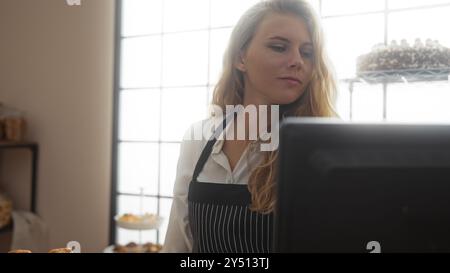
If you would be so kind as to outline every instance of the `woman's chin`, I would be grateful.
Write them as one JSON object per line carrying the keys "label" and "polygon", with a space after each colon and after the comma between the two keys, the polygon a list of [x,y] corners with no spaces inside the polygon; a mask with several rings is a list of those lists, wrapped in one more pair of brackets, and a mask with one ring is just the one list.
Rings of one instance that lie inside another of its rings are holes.
{"label": "woman's chin", "polygon": [[284,96],[278,96],[272,100],[274,102],[271,104],[286,105],[287,105],[295,102],[301,95],[302,94],[288,92],[285,94],[282,95]]}

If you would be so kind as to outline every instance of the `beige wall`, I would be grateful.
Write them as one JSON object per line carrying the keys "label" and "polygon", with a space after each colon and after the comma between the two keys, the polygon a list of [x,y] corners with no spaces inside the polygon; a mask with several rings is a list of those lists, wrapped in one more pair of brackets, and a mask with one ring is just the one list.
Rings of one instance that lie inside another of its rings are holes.
{"label": "beige wall", "polygon": [[[0,101],[25,110],[29,124],[28,139],[39,142],[40,148],[39,185],[38,194],[38,212],[50,227],[51,247],[62,247],[70,240],[77,240],[82,244],[83,252],[101,251],[107,244],[108,238],[110,182],[112,116],[114,23],[114,0],[82,0],[82,6],[67,6],[65,0],[0,0]],[[28,206],[27,200],[29,175],[27,152],[2,152],[0,179],[13,193],[18,208]]]}

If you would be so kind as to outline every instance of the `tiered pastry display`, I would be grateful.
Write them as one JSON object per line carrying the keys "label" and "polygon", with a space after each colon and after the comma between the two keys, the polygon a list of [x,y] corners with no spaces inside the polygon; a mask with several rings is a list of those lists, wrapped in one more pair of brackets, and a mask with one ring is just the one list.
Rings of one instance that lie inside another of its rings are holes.
{"label": "tiered pastry display", "polygon": [[159,215],[151,214],[147,213],[143,215],[137,215],[129,213],[127,213],[121,216],[117,217],[116,216],[117,225],[120,227],[127,229],[139,230],[154,229],[158,229],[161,223],[162,219]]}
{"label": "tiered pastry display", "polygon": [[142,230],[158,230],[164,218],[156,214],[149,213],[145,213],[144,206],[144,188],[140,187],[140,199],[139,214],[130,213],[126,213],[116,216],[115,219],[117,227],[129,230],[134,230],[138,232],[139,239],[137,243],[131,242],[125,245],[116,245],[108,246],[103,252],[110,253],[153,253],[161,251],[162,246],[158,244],[150,243],[142,243]]}
{"label": "tiered pastry display", "polygon": [[416,39],[414,45],[409,45],[406,40],[403,40],[399,43],[394,40],[387,46],[380,44],[374,47],[370,53],[358,57],[357,64],[357,73],[360,74],[365,72],[382,71],[421,69],[433,69],[450,68],[450,48],[444,47],[436,40],[426,39],[425,45],[420,39]]}
{"label": "tiered pastry display", "polygon": [[126,213],[116,217],[116,222],[118,227],[131,230],[135,230],[139,231],[139,243],[131,242],[125,245],[115,245],[107,248],[104,252],[125,253],[157,253],[162,249],[162,245],[158,244],[150,243],[141,244],[141,231],[144,230],[159,229],[163,218],[155,214],[147,213],[140,215],[130,213]]}
{"label": "tiered pastry display", "polygon": [[5,195],[0,192],[0,229],[4,227],[9,225],[11,221],[12,207],[12,203],[10,199],[5,196],[7,195]]}

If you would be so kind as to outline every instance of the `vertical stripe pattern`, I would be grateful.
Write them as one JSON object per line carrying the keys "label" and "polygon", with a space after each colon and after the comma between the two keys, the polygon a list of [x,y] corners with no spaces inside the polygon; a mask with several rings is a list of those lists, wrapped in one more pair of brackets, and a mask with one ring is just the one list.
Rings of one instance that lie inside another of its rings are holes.
{"label": "vertical stripe pattern", "polygon": [[272,249],[272,228],[273,218],[271,214],[261,214],[249,210],[248,206],[234,205],[207,204],[189,201],[189,215],[194,241],[193,252],[206,253],[269,253]]}

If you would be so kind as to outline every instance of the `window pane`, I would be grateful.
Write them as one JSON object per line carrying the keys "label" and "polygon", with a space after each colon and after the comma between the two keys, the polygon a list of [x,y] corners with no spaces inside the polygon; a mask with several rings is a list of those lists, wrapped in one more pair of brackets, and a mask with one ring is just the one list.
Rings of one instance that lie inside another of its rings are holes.
{"label": "window pane", "polygon": [[379,11],[383,11],[385,7],[385,0],[372,0],[368,1],[354,0],[338,0],[340,1],[332,0],[322,0],[322,16],[336,15],[341,14],[349,14],[366,12]]}
{"label": "window pane", "polygon": [[122,15],[122,36],[141,35],[145,34],[158,33],[162,32],[162,0],[123,0]]}
{"label": "window pane", "polygon": [[117,243],[121,245],[125,245],[131,242],[144,244],[148,242],[155,243],[157,238],[157,234],[156,230],[145,230],[141,231],[141,235],[138,230],[131,230],[119,228],[117,228]]}
{"label": "window pane", "polygon": [[445,8],[438,8],[419,10],[392,13],[389,19],[390,26],[389,29],[389,39],[391,40],[395,39],[399,42],[402,39],[407,39],[412,46],[416,38],[421,38],[423,43],[429,38],[433,40],[438,40],[443,45],[450,47],[450,37],[448,27],[450,24],[450,6]]}
{"label": "window pane", "polygon": [[197,0],[193,1],[179,0],[164,0],[164,31],[175,31],[192,30],[205,29],[208,27],[209,13],[209,0]]}
{"label": "window pane", "polygon": [[167,229],[170,215],[170,212],[173,200],[165,198],[161,198],[160,201],[160,216],[164,217],[163,218],[163,221],[159,230],[159,240],[160,244],[163,244],[164,242]]}
{"label": "window pane", "polygon": [[208,92],[207,107],[207,115],[209,115],[209,108],[212,102],[214,90],[215,86],[209,86],[208,88]]}
{"label": "window pane", "polygon": [[389,9],[405,8],[423,6],[429,5],[440,4],[450,3],[450,1],[448,0],[389,0]]}
{"label": "window pane", "polygon": [[121,67],[121,86],[124,88],[135,88],[158,87],[160,86],[161,55],[161,36],[148,36],[150,37],[128,38],[122,40]]}
{"label": "window pane", "polygon": [[[323,21],[325,34],[327,39],[327,46],[330,57],[336,69],[337,75],[340,79],[354,77],[356,70],[356,60],[358,56],[370,52],[374,45],[384,42],[384,16],[376,14],[374,15],[354,16],[350,17],[324,19]],[[370,1],[363,1],[365,3]]]}
{"label": "window pane", "polygon": [[208,31],[198,31],[176,34],[164,35],[163,69],[163,85],[167,86],[206,85],[207,80],[208,58]]}
{"label": "window pane", "polygon": [[448,106],[450,101],[450,92],[449,83],[416,83],[412,84],[393,84],[388,86],[388,93],[387,116],[389,121],[404,122],[420,122],[430,123],[439,122],[450,123],[450,111]]}
{"label": "window pane", "polygon": [[160,106],[160,93],[159,89],[153,89],[149,90],[125,90],[120,92],[119,129],[119,139],[127,141],[135,140],[150,141],[155,141],[159,139],[159,128]]}
{"label": "window pane", "polygon": [[319,14],[320,16],[320,1],[322,0],[310,0],[306,1],[309,2],[316,12],[318,16]]}
{"label": "window pane", "polygon": [[143,214],[148,213],[157,214],[157,198],[151,197],[143,197],[122,195],[118,195],[118,205],[117,203],[118,211],[118,215],[122,215],[126,213],[139,214]]}
{"label": "window pane", "polygon": [[383,90],[381,85],[374,85],[356,84],[353,93],[353,121],[374,122],[378,122],[383,121]]}
{"label": "window pane", "polygon": [[139,193],[142,187],[145,193],[155,195],[157,194],[158,176],[158,161],[159,157],[158,150],[158,144],[138,143],[119,143],[119,181],[118,190],[122,193]]}
{"label": "window pane", "polygon": [[230,28],[225,28],[221,29],[216,29],[211,31],[210,66],[209,76],[209,80],[210,84],[216,84],[222,72],[223,64],[223,60],[224,54],[228,45],[232,29]]}
{"label": "window pane", "polygon": [[207,87],[199,87],[197,88],[170,88],[162,90],[162,110],[161,139],[164,141],[181,141],[185,132],[188,130],[189,126],[196,122],[206,118],[207,109],[206,105],[207,93]]}
{"label": "window pane", "polygon": [[252,6],[260,0],[226,0],[228,1],[220,0],[211,0],[211,26],[213,27],[234,26],[242,15]]}
{"label": "window pane", "polygon": [[[150,213],[157,214],[157,198],[153,198],[147,197],[142,198],[133,196],[119,195],[117,198],[118,215],[121,215],[125,213],[131,213],[135,214]],[[156,230],[146,230],[140,232],[136,230],[130,230],[119,228],[117,228],[118,243],[124,245],[133,242],[137,243],[156,242]]]}
{"label": "window pane", "polygon": [[339,116],[342,120],[349,120],[350,116],[350,94],[348,84],[344,83],[340,83],[338,86],[338,90],[336,104],[336,110]]}
{"label": "window pane", "polygon": [[167,196],[173,196],[173,189],[176,176],[177,166],[180,150],[180,144],[176,143],[165,143],[161,144],[161,148],[160,181],[160,195]]}

